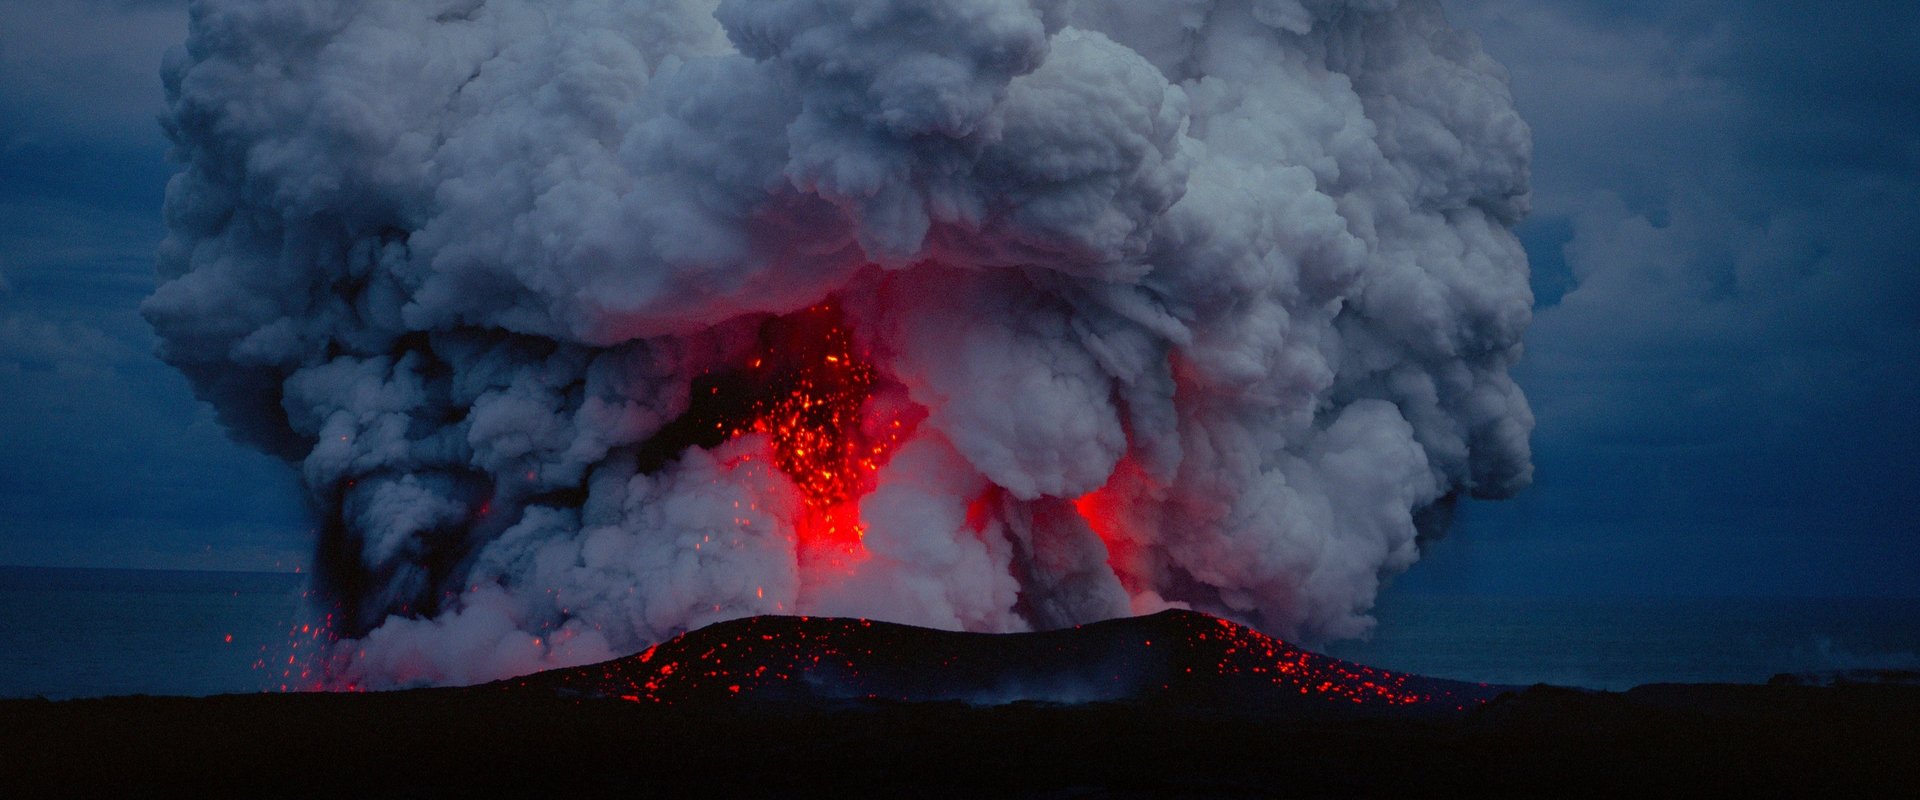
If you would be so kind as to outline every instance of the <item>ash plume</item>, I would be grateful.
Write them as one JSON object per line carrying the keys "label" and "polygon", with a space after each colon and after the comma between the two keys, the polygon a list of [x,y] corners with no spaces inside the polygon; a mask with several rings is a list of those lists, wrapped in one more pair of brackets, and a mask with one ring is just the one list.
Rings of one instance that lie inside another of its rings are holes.
{"label": "ash plume", "polygon": [[143,306],[163,348],[237,437],[299,468],[319,516],[318,586],[338,605],[334,675],[356,685],[464,683],[620,656],[713,621],[772,612],[860,616],[951,629],[1022,632],[1182,606],[1242,619],[1274,634],[1320,639],[1362,634],[1380,581],[1411,566],[1458,496],[1504,497],[1529,482],[1531,412],[1510,375],[1531,308],[1525,257],[1510,229],[1526,213],[1529,140],[1498,66],[1426,0],[197,0],[189,40],[165,65],[175,159],[157,291]]}

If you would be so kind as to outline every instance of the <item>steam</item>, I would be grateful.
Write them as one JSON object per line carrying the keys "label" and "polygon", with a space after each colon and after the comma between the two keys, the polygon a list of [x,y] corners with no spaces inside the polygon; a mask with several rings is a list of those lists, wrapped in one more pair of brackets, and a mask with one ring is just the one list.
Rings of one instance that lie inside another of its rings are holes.
{"label": "steam", "polygon": [[[144,306],[169,361],[187,374],[237,437],[297,464],[325,524],[317,546],[322,586],[340,605],[338,672],[356,683],[469,682],[623,654],[708,622],[766,612],[856,615],[952,629],[1017,632],[1182,606],[1228,615],[1281,635],[1323,638],[1362,634],[1381,579],[1409,568],[1459,495],[1504,497],[1528,483],[1531,413],[1508,374],[1530,315],[1525,258],[1510,229],[1526,211],[1529,140],[1496,65],[1429,0],[199,0],[188,43],[165,66],[178,174],[169,188],[160,287]],[[808,308],[828,308],[876,377],[851,426],[896,430],[856,507],[865,538],[843,549],[803,537],[810,497],[777,462],[778,437],[744,426],[718,441],[692,430],[751,381],[753,360],[786,358],[772,332]]]}

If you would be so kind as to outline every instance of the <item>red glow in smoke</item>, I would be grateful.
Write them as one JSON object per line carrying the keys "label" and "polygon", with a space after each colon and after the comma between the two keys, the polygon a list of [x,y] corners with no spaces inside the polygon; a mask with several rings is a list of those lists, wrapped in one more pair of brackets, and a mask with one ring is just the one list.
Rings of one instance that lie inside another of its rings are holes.
{"label": "red glow in smoke", "polygon": [[1136,563],[1139,547],[1121,531],[1121,498],[1114,486],[1122,472],[1130,467],[1124,458],[1107,486],[1076,498],[1073,502],[1074,508],[1104,544],[1108,554],[1108,563],[1129,594],[1137,594],[1144,588],[1137,577],[1140,573]]}
{"label": "red glow in smoke", "polygon": [[898,418],[863,431],[861,414],[879,379],[876,370],[857,352],[836,305],[822,304],[782,319],[778,331],[749,366],[755,381],[780,388],[769,398],[755,403],[752,418],[728,433],[765,432],[772,440],[776,466],[794,482],[805,502],[797,533],[803,547],[823,546],[848,552],[856,551],[865,532],[858,516],[858,500],[874,489],[878,470],[907,432]]}

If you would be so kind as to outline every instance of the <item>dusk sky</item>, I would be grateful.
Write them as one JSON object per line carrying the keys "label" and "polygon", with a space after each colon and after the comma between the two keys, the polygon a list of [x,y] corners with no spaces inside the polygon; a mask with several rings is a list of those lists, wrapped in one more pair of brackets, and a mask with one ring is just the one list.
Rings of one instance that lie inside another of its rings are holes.
{"label": "dusk sky", "polygon": [[[1445,3],[1454,24],[1478,32],[1490,54],[1509,69],[1514,96],[1534,135],[1533,213],[1519,230],[1532,264],[1535,316],[1516,377],[1533,404],[1535,484],[1512,500],[1464,504],[1452,531],[1388,591],[1531,594],[1920,596],[1920,262],[1920,7],[1910,2],[1582,2],[1578,0],[1457,0]],[[169,0],[0,0],[0,498],[0,564],[284,570],[306,563],[312,533],[293,468],[229,440],[181,375],[152,355],[156,339],[137,306],[154,288],[154,249],[166,232],[160,209],[169,174],[159,67],[166,51],[186,37],[186,4]]]}

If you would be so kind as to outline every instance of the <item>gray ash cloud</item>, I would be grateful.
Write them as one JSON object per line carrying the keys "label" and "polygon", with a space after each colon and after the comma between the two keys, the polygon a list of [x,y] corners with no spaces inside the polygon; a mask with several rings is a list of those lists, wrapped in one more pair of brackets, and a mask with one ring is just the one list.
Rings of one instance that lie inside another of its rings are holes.
{"label": "gray ash cloud", "polygon": [[[204,0],[165,71],[175,158],[159,287],[144,307],[170,362],[187,374],[235,436],[292,462],[326,523],[317,544],[328,591],[344,610],[335,670],[359,685],[469,682],[623,654],[716,619],[780,612],[863,616],[954,629],[1011,632],[1181,606],[1242,618],[1278,635],[1320,638],[1361,634],[1381,579],[1410,567],[1456,496],[1506,496],[1529,482],[1531,412],[1509,375],[1531,312],[1525,256],[1510,230],[1527,212],[1529,138],[1497,66],[1430,1],[662,0],[655,2]],[[801,534],[810,498],[765,430],[681,441],[674,426],[761,359],[788,357],[768,335],[826,303],[873,374],[846,426],[903,424],[856,503],[865,538],[845,557],[814,553]]]}

